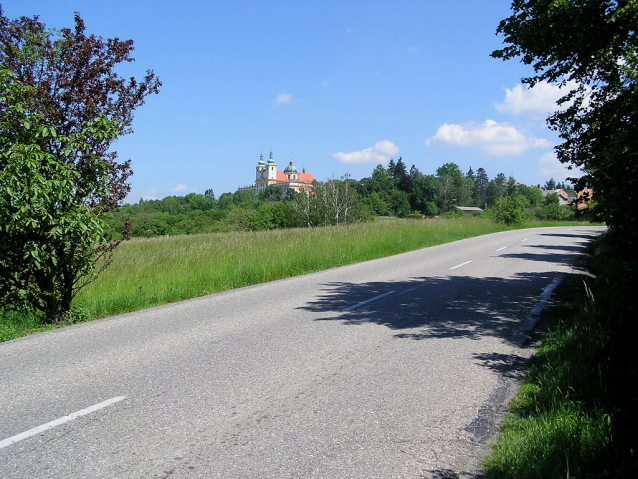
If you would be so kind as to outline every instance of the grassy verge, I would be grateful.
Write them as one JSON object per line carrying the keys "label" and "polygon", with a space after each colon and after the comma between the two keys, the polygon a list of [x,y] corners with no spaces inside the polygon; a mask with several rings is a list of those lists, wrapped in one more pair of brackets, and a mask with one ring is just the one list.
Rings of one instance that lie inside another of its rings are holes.
{"label": "grassy verge", "polygon": [[[468,217],[430,221],[408,220],[378,221],[347,226],[305,229],[290,229],[256,232],[217,233],[144,239],[138,238],[121,244],[115,252],[114,262],[98,279],[79,294],[74,304],[74,322],[137,310],[226,290],[392,255],[466,238],[509,229],[486,219]],[[0,313],[0,340],[4,341],[50,327],[41,325],[40,319],[35,315],[19,317]],[[543,222],[529,222],[524,227],[568,225],[570,223]]]}
{"label": "grassy verge", "polygon": [[563,289],[554,312],[557,322],[543,340],[543,344],[534,358],[527,378],[521,387],[501,428],[502,434],[484,465],[485,478],[599,478],[638,477],[636,457],[636,408],[638,396],[636,392],[636,300],[628,292],[633,288],[620,275],[623,266],[614,263],[613,252],[605,248],[603,238],[591,248],[595,254],[594,261],[605,269],[595,268],[599,278],[576,282],[571,289]]}

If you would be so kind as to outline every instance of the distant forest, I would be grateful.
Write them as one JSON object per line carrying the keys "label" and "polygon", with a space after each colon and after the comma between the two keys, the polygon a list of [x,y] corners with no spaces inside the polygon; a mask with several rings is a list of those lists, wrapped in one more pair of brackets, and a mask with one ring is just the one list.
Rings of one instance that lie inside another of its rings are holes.
{"label": "distant forest", "polygon": [[[527,186],[501,173],[490,179],[483,168],[471,169],[464,175],[455,163],[447,163],[437,169],[435,174],[424,175],[413,165],[408,171],[401,157],[396,162],[391,160],[388,166],[378,165],[369,176],[358,181],[347,177],[315,183],[312,194],[290,192],[284,196],[282,189],[271,185],[258,194],[249,190],[224,193],[217,198],[211,188],[203,194],[190,193],[185,196],[170,196],[160,200],[141,200],[135,204],[125,204],[116,211],[107,214],[105,219],[114,232],[124,231],[130,221],[130,235],[134,237],[147,237],[247,230],[252,231],[297,227],[308,227],[368,221],[377,216],[414,217],[463,214],[455,210],[453,206],[475,206],[486,210],[486,215],[499,198],[516,197],[524,199],[528,218],[548,220],[572,220],[576,213],[572,206],[559,205],[557,194],[543,196],[540,188]],[[571,186],[550,179],[542,188],[547,189],[563,188],[567,193],[576,195]]]}

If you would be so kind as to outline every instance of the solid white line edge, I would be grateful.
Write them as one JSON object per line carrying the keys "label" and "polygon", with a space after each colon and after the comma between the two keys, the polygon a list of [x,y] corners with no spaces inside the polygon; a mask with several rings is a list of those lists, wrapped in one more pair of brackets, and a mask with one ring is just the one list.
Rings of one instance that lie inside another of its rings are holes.
{"label": "solid white line edge", "polygon": [[121,396],[119,397],[115,397],[84,409],[62,417],[24,432],[0,441],[0,449],[4,448],[10,445],[60,425],[114,404],[123,400],[127,397]]}

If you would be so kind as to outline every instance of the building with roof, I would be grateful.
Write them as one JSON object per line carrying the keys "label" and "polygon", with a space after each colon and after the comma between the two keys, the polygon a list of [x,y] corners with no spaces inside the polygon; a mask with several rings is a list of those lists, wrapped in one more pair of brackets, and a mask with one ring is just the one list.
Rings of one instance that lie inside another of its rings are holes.
{"label": "building with roof", "polygon": [[544,198],[551,194],[556,194],[559,200],[559,205],[567,205],[573,202],[575,198],[569,196],[567,192],[566,193],[564,189],[561,188],[557,189],[553,189],[549,190],[541,189],[541,192]]}
{"label": "building with roof", "polygon": [[593,195],[593,189],[583,189],[577,193],[577,207],[579,210],[587,208],[590,206]]}
{"label": "building with roof", "polygon": [[298,192],[312,189],[314,180],[313,175],[305,171],[305,166],[300,173],[290,159],[289,165],[282,171],[278,170],[271,149],[269,159],[265,161],[262,153],[256,167],[255,185],[238,188],[241,190],[252,190],[258,193],[262,191],[269,186],[274,186],[282,189],[285,195],[290,189]]}
{"label": "building with roof", "polygon": [[484,210],[479,207],[468,207],[454,206],[455,209],[467,215],[470,215],[479,213],[483,211]]}

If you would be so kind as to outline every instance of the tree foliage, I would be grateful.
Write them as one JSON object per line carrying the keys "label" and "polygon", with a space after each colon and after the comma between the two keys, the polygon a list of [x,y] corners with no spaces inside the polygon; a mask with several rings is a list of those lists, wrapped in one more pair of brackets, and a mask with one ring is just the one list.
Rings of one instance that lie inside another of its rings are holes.
{"label": "tree foliage", "polygon": [[501,222],[509,226],[517,226],[523,223],[526,217],[526,210],[527,202],[524,197],[517,195],[512,196],[505,196],[497,199],[493,209],[493,214],[496,221]]}
{"label": "tree foliage", "polygon": [[49,30],[37,17],[6,18],[0,8],[0,199],[2,203],[0,215],[0,302],[5,307],[30,307],[42,311],[47,321],[58,321],[66,314],[77,291],[94,278],[96,263],[103,267],[108,264],[108,257],[121,239],[112,237],[102,221],[103,215],[119,206],[130,190],[127,180],[132,173],[129,161],[117,162],[117,153],[110,148],[118,137],[130,133],[134,110],[143,104],[147,95],[157,93],[161,84],[152,71],[148,71],[143,81],[122,78],[114,71],[118,64],[132,61],[133,42],[86,35],[84,23],[76,12],[74,29]]}
{"label": "tree foliage", "polygon": [[295,210],[305,226],[317,226],[344,225],[362,221],[368,217],[368,211],[359,199],[357,191],[356,182],[346,175],[339,180],[334,179],[323,182],[315,181],[311,192],[304,192],[297,195],[295,201]]}
{"label": "tree foliage", "polygon": [[636,209],[636,192],[638,188],[638,41],[638,2],[630,0],[518,0],[512,4],[513,15],[503,20],[496,31],[504,35],[505,48],[493,52],[492,56],[506,60],[520,57],[523,63],[533,66],[535,74],[522,80],[531,87],[542,80],[565,87],[565,94],[559,102],[563,107],[549,117],[548,124],[558,132],[563,141],[556,149],[558,157],[562,162],[582,168],[587,173],[578,183],[578,188],[593,187],[597,205],[623,252],[636,256],[638,236],[638,215]]}
{"label": "tree foliage", "polygon": [[[59,135],[53,127],[42,123],[38,115],[31,112],[21,103],[27,89],[15,82],[10,72],[0,70],[0,97],[7,108],[1,124],[0,135],[6,143],[0,151],[0,279],[0,306],[4,309],[34,309],[43,312],[49,321],[59,321],[70,308],[72,300],[79,290],[96,277],[96,264],[100,264],[98,271],[108,265],[113,250],[119,242],[110,238],[100,217],[103,208],[90,199],[110,194],[108,176],[111,163],[98,154],[88,153],[97,139],[107,144],[119,136],[118,127],[103,117],[92,120],[79,132],[69,137]],[[42,150],[38,142],[49,137],[69,152],[84,151],[84,166],[91,168],[95,182],[78,182],[81,172],[51,153]],[[12,133],[16,133],[12,142],[8,145],[5,138]]]}
{"label": "tree foliage", "polygon": [[[79,14],[75,14],[73,29],[50,30],[35,16],[10,20],[4,16],[0,6],[0,65],[14,73],[14,80],[29,88],[24,99],[24,106],[39,116],[43,124],[50,126],[61,136],[69,138],[83,130],[88,122],[103,116],[117,126],[120,135],[131,133],[134,110],[142,105],[149,94],[158,93],[161,83],[152,71],[148,71],[142,81],[121,78],[115,70],[118,64],[132,62],[133,40],[105,39],[86,34],[84,23]],[[109,161],[109,187],[108,194],[90,200],[111,209],[122,202],[130,190],[127,180],[131,174],[130,161],[117,162],[117,152],[109,151],[112,143],[86,138],[87,143],[93,153],[98,154]],[[85,151],[70,151],[51,136],[37,138],[37,143],[43,151],[54,155],[80,172],[75,185],[83,189],[95,180],[90,168],[84,161]],[[10,142],[16,140],[9,135],[4,140]],[[13,130],[13,134],[19,134],[20,130]]]}

